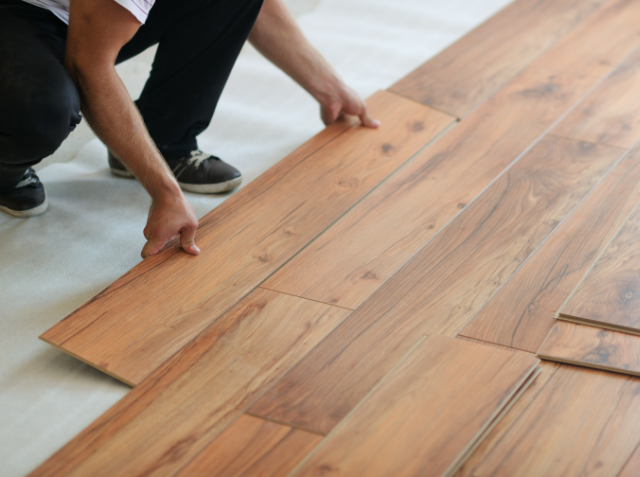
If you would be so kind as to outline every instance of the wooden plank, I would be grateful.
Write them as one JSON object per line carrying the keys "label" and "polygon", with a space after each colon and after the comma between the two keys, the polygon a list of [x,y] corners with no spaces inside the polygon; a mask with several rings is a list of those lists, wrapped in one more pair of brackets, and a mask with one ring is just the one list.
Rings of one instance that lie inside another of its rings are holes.
{"label": "wooden plank", "polygon": [[539,352],[539,357],[548,360],[640,376],[640,336],[588,326],[556,320],[554,325]]}
{"label": "wooden plank", "polygon": [[594,477],[607,477],[618,474],[640,440],[640,382],[637,378],[601,371],[542,362],[542,373],[486,438],[455,477],[484,477],[531,476],[560,477],[583,475]]}
{"label": "wooden plank", "polygon": [[634,452],[625,465],[622,471],[618,475],[618,477],[637,477],[640,473],[640,446],[638,446]]}
{"label": "wooden plank", "polygon": [[[264,283],[263,287],[353,309],[357,308],[425,244],[431,239],[513,161],[588,91],[596,82],[595,78],[603,79],[613,70],[616,61],[621,61],[640,44],[638,24],[630,28],[628,17],[640,18],[640,5],[627,2],[616,2],[599,17],[586,22],[587,29],[581,28],[545,55],[446,135],[382,185]],[[569,54],[573,55],[569,62],[574,69],[564,69],[561,59]],[[582,43],[590,44],[591,50],[585,50]],[[599,41],[592,46],[594,35]]]}
{"label": "wooden plank", "polygon": [[555,128],[554,134],[581,140],[611,145],[619,147],[630,148],[640,137],[640,96],[637,92],[637,86],[640,82],[640,51],[638,51],[620,65],[604,83]]}
{"label": "wooden plank", "polygon": [[379,183],[449,125],[453,118],[388,92],[379,92],[369,100],[373,115],[381,119],[382,125],[378,131],[354,125],[305,157],[299,153],[286,171],[268,172],[264,180],[259,179],[223,204],[223,210],[215,209],[201,221],[197,240],[203,252],[196,258],[173,249],[146,261],[43,335],[42,339],[125,382],[136,385],[253,289]]}
{"label": "wooden plank", "polygon": [[244,477],[284,477],[322,440],[322,436],[246,415],[240,417],[184,468],[176,475],[180,477]]}
{"label": "wooden plank", "polygon": [[470,205],[326,339],[250,409],[253,414],[323,433],[328,431],[354,407],[423,334],[455,335],[589,191],[595,182],[607,172],[621,155],[621,149],[599,145],[593,145],[555,137],[546,137]]}
{"label": "wooden plank", "polygon": [[638,304],[640,289],[640,249],[637,245],[637,238],[640,231],[640,204],[638,204],[603,252],[597,259],[593,267],[579,284],[558,313],[558,319],[597,326],[604,328],[640,334],[640,313],[638,313]]}
{"label": "wooden plank", "polygon": [[32,476],[117,476],[134,475],[157,476],[174,475],[202,451],[234,421],[242,415],[248,406],[347,316],[347,310],[262,290],[256,290],[199,336],[36,470]]}
{"label": "wooden plank", "polygon": [[590,15],[602,8],[604,1],[548,0],[516,0],[468,34],[391,87],[390,90],[461,118],[466,116],[499,90],[505,84]]}
{"label": "wooden plank", "polygon": [[552,317],[575,287],[599,252],[611,229],[628,205],[630,196],[640,198],[640,188],[636,187],[640,180],[640,150],[636,150],[622,161],[585,199],[473,318],[460,335],[536,353],[556,320]]}
{"label": "wooden plank", "polygon": [[539,362],[532,355],[434,335],[426,339],[323,441],[293,475],[304,476],[329,474],[339,476],[391,476],[395,477],[451,475],[460,464],[461,459],[533,372]]}

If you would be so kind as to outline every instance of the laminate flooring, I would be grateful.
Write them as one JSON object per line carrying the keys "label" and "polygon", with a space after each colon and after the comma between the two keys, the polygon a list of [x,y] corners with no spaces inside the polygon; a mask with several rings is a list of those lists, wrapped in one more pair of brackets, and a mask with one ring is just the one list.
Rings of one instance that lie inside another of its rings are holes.
{"label": "laminate flooring", "polygon": [[[395,85],[368,100],[373,113],[384,125],[376,132],[345,119],[333,124],[202,220],[198,231],[204,254],[189,258],[173,244],[134,269],[42,337],[51,344],[132,385],[133,391],[34,472],[35,476],[307,475],[610,476],[637,469],[640,434],[640,378],[544,361],[536,378],[536,352],[553,323],[553,314],[600,253],[591,275],[615,243],[633,259],[632,239],[640,196],[640,149],[632,149],[640,136],[640,67],[640,3],[628,0],[518,0]],[[568,347],[584,361],[595,345],[601,363],[633,371],[635,354],[620,333],[593,334],[594,328],[558,322],[546,343],[551,355],[561,355],[557,344],[579,342]]]}

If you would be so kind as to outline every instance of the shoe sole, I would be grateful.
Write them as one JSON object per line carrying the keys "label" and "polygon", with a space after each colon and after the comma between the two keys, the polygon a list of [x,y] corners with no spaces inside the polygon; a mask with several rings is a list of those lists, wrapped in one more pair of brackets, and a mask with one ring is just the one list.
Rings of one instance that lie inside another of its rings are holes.
{"label": "shoe sole", "polygon": [[16,210],[10,209],[4,206],[0,206],[0,210],[6,213],[15,217],[22,218],[27,218],[39,215],[45,212],[48,208],[48,201],[45,196],[45,201],[40,205],[34,208],[26,210]]}
{"label": "shoe sole", "polygon": [[[204,194],[209,194],[226,192],[236,188],[242,183],[242,176],[225,182],[213,184],[191,184],[178,181],[178,183],[183,191]],[[125,170],[110,168],[112,174],[118,177],[133,179],[135,178],[133,174],[127,170]]]}

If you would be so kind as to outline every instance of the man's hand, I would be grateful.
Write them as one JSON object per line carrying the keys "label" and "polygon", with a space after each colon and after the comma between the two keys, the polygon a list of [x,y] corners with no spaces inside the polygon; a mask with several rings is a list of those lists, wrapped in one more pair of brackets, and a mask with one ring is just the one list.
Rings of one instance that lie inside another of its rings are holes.
{"label": "man's hand", "polygon": [[365,104],[354,91],[345,84],[331,67],[305,38],[288,9],[282,0],[264,0],[263,6],[249,37],[249,40],[258,51],[287,74],[312,95],[320,103],[322,119],[326,126],[345,114],[358,116],[364,126],[374,128],[379,126],[379,122],[370,117]]}
{"label": "man's hand", "polygon": [[197,255],[201,252],[194,242],[195,233],[198,223],[194,210],[183,194],[166,194],[153,200],[149,213],[147,224],[144,230],[144,235],[147,240],[141,254],[143,258],[158,253],[169,240],[180,234],[181,249],[190,254]]}

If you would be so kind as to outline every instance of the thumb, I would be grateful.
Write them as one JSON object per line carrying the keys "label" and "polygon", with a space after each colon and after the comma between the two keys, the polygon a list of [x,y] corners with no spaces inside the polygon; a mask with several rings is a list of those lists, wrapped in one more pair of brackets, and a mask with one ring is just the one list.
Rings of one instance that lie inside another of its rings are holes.
{"label": "thumb", "polygon": [[198,255],[200,252],[200,250],[195,243],[195,237],[196,227],[192,226],[187,226],[182,229],[180,233],[180,240],[182,249],[186,252],[193,255]]}

